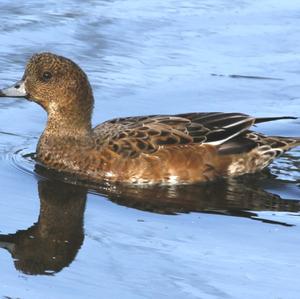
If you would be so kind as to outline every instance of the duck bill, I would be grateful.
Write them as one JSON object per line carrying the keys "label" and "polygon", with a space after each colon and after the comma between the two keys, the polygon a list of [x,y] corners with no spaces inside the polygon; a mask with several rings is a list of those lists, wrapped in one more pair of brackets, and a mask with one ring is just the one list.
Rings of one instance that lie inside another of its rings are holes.
{"label": "duck bill", "polygon": [[6,249],[6,250],[12,254],[13,254],[13,253],[15,249],[15,244],[11,242],[0,242],[0,248]]}
{"label": "duck bill", "polygon": [[15,248],[14,235],[15,234],[7,234],[9,235],[0,234],[0,248],[8,250],[11,254],[12,254]]}
{"label": "duck bill", "polygon": [[0,90],[0,97],[26,97],[27,95],[26,89],[25,88],[25,84],[24,80],[20,80],[13,85],[7,88]]}

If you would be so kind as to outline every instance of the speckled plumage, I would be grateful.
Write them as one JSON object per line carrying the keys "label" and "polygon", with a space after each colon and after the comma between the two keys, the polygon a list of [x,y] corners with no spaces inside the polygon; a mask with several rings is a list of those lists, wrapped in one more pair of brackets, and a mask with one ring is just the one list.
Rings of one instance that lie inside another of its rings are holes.
{"label": "speckled plumage", "polygon": [[256,123],[274,120],[282,118],[255,118],[241,113],[191,113],[175,115],[156,115],[113,119],[91,129],[91,117],[93,106],[93,96],[91,87],[85,74],[75,63],[68,59],[49,53],[35,54],[28,63],[23,79],[28,99],[33,100],[44,108],[48,114],[47,126],[39,141],[37,149],[37,161],[50,168],[73,174],[81,178],[96,182],[105,180],[115,182],[146,184],[186,184],[211,181],[220,177],[235,176],[258,171],[269,165],[273,159],[285,151],[300,144],[300,138],[269,137],[250,131],[250,127]]}

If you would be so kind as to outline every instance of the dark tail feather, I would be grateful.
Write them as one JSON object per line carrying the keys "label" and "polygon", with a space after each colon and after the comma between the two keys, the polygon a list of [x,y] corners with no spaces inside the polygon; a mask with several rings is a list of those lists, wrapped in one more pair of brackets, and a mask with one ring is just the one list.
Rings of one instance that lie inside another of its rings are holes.
{"label": "dark tail feather", "polygon": [[266,122],[278,120],[289,119],[298,119],[298,117],[288,116],[284,116],[282,117],[268,117],[256,118],[255,120],[255,124]]}

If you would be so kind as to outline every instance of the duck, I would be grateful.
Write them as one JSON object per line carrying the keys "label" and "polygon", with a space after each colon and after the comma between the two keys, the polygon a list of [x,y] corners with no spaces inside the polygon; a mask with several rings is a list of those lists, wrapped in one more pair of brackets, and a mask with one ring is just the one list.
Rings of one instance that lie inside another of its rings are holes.
{"label": "duck", "polygon": [[243,113],[201,112],[184,113],[173,115],[152,115],[116,118],[102,123],[93,128],[91,122],[94,103],[93,91],[86,74],[73,60],[48,52],[34,54],[28,61],[22,79],[11,86],[0,90],[0,97],[24,98],[39,104],[47,113],[47,124],[38,142],[36,150],[36,162],[49,169],[72,175],[79,179],[96,183],[107,182],[111,183],[152,185],[157,184],[162,185],[207,183],[222,178],[228,178],[261,171],[267,167],[273,160],[292,148],[300,145],[300,137],[267,136],[251,129],[255,124],[278,120],[296,118],[291,116],[273,117],[254,117]]}

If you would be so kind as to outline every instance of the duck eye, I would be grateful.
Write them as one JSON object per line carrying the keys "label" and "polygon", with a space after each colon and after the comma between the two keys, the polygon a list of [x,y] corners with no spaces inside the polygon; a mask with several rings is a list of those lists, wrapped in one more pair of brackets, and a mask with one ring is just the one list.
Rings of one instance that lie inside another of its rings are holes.
{"label": "duck eye", "polygon": [[52,76],[53,75],[49,72],[48,71],[44,72],[42,76],[44,82],[45,80],[45,82],[49,81]]}

